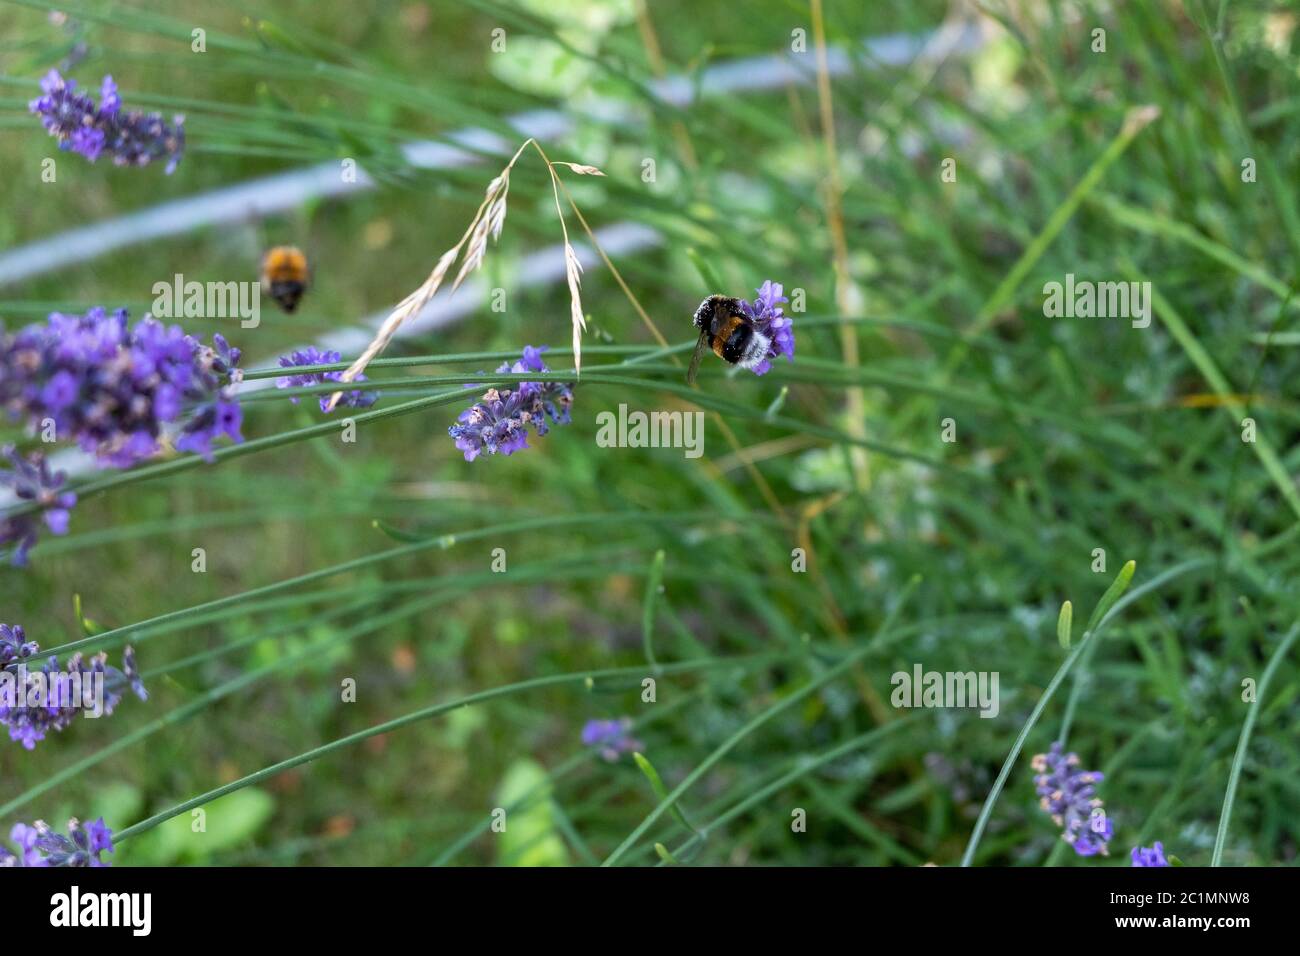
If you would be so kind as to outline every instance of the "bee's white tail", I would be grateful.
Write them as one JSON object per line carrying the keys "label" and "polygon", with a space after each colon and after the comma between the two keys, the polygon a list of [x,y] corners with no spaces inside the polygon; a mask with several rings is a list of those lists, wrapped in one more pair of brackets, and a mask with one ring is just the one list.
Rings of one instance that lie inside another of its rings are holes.
{"label": "bee's white tail", "polygon": [[737,365],[742,368],[753,369],[766,357],[772,341],[766,336],[758,332],[754,331]]}

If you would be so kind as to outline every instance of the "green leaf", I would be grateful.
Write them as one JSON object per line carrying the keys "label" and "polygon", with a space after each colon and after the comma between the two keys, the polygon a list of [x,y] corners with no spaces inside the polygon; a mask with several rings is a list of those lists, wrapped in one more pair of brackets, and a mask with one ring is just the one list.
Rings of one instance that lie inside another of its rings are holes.
{"label": "green leaf", "polygon": [[658,673],[659,667],[653,652],[653,634],[658,597],[662,590],[665,554],[662,549],[657,551],[653,558],[648,572],[644,597],[642,622],[643,644],[647,660],[653,670]]}
{"label": "green leaf", "polygon": [[770,421],[777,416],[785,404],[789,391],[789,386],[783,385],[778,395],[768,407],[765,413],[765,419]]}
{"label": "green leaf", "polygon": [[391,539],[402,543],[411,543],[429,540],[430,535],[409,532],[397,528],[381,520],[376,519],[372,521],[372,526]]}
{"label": "green leaf", "polygon": [[[153,837],[153,843],[144,854],[160,865],[181,862],[203,862],[218,852],[234,848],[252,839],[270,819],[274,812],[275,800],[268,792],[250,787],[234,792],[188,814],[176,816],[160,825]],[[195,816],[199,809],[203,810],[203,816]]]}
{"label": "green leaf", "polygon": [[1250,739],[1264,699],[1274,674],[1300,635],[1300,622],[1290,629],[1269,658],[1257,689],[1257,700],[1247,711],[1240,733],[1230,769],[1210,866],[1217,867],[1221,865],[1236,793],[1240,780]]}
{"label": "green leaf", "polygon": [[1105,615],[1125,593],[1135,573],[1135,561],[1130,560],[1121,569],[1115,580],[1103,595],[1093,612],[1086,629],[1091,632]]}
{"label": "green leaf", "polygon": [[654,845],[655,853],[665,862],[674,865],[680,865],[678,861],[670,852],[663,843],[656,842]]}
{"label": "green leaf", "polygon": [[84,636],[91,637],[103,632],[105,630],[98,623],[86,617],[83,612],[83,606],[80,594],[76,593],[73,597],[74,609],[74,616],[78,622]]}
{"label": "green leaf", "polygon": [[1072,634],[1072,603],[1067,599],[1062,605],[1059,614],[1057,627],[1058,639],[1062,648],[1068,650],[1071,644]]}
{"label": "green leaf", "polygon": [[570,864],[568,849],[562,839],[553,814],[549,778],[545,770],[533,760],[525,758],[516,761],[508,768],[498,793],[499,806],[512,808],[507,813],[504,831],[499,834],[497,860],[504,865],[524,867],[549,866],[566,866]]}
{"label": "green leaf", "polygon": [[[668,798],[668,792],[657,771],[644,755],[634,751],[632,755],[635,762],[649,781],[654,792],[661,802]],[[685,828],[693,835],[698,835],[696,831],[686,819],[678,806],[675,803],[668,808],[671,815]]]}

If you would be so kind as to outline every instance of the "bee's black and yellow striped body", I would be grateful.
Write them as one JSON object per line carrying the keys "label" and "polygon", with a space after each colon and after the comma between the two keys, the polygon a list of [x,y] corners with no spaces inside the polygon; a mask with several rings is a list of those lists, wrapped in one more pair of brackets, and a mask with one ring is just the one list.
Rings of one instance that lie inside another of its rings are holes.
{"label": "bee's black and yellow striped body", "polygon": [[771,341],[757,330],[745,311],[743,303],[737,298],[716,294],[706,298],[696,311],[692,322],[701,334],[701,345],[707,345],[718,357],[731,364],[753,369],[766,355]]}

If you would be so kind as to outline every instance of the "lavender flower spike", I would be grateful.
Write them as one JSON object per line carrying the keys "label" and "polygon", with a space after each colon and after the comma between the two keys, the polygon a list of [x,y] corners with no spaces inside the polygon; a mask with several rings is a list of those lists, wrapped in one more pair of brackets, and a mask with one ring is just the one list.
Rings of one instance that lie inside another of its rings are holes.
{"label": "lavender flower spike", "polygon": [[622,753],[642,750],[644,745],[629,736],[632,723],[627,717],[617,720],[592,719],[585,724],[582,733],[582,741],[584,745],[600,748],[601,755],[606,761],[615,762]]}
{"label": "lavender flower spike", "polygon": [[105,867],[112,864],[99,858],[102,852],[114,853],[112,832],[101,817],[83,827],[75,817],[68,822],[67,835],[54,830],[43,821],[36,821],[35,825],[16,824],[9,837],[19,848],[21,857],[0,845],[0,867]]}
{"label": "lavender flower spike", "polygon": [[[568,424],[571,420],[569,411],[572,400],[572,384],[552,382],[531,382],[523,381],[513,389],[489,389],[478,403],[461,413],[456,424],[449,427],[449,433],[467,461],[472,461],[482,452],[507,455],[530,447],[527,442],[527,430],[530,425],[539,437],[548,433],[547,417],[556,424]],[[521,360],[501,365],[496,372],[520,374],[550,371],[540,357],[547,347],[525,346]]]}
{"label": "lavender flower spike", "polygon": [[12,663],[26,659],[34,655],[39,651],[39,647],[35,642],[27,641],[24,628],[18,625],[11,625],[0,623],[0,669]]}
{"label": "lavender flower spike", "polygon": [[795,343],[791,319],[784,314],[782,307],[788,300],[783,294],[783,286],[767,279],[758,290],[758,296],[752,303],[742,302],[746,313],[756,328],[770,342],[767,354],[753,369],[755,375],[765,375],[771,368],[771,360],[779,356],[784,356],[790,361],[794,360]]}
{"label": "lavender flower spike", "polygon": [[128,689],[142,700],[147,700],[148,695],[137,668],[133,649],[124,649],[122,670],[108,665],[105,652],[86,659],[81,653],[73,654],[62,669],[53,655],[40,669],[29,667],[26,662],[39,654],[39,645],[27,640],[22,626],[0,624],[0,670],[9,671],[9,680],[0,683],[0,724],[8,727],[10,738],[30,750],[50,732],[66,730],[80,713],[92,716],[111,714]]}
{"label": "lavender flower spike", "polygon": [[1165,856],[1162,843],[1157,840],[1152,848],[1134,847],[1131,851],[1131,867],[1167,867],[1171,865]]}
{"label": "lavender flower spike", "polygon": [[[278,359],[280,367],[289,368],[337,363],[341,361],[341,354],[335,350],[320,351],[313,346],[304,349]],[[276,380],[276,388],[304,387],[341,381],[343,371],[332,371],[290,375]],[[377,393],[353,390],[343,393],[338,404],[360,408],[364,408],[374,404],[378,397]],[[319,406],[323,412],[330,412],[330,395],[324,394],[319,397]],[[365,376],[358,374],[354,381],[366,381]],[[290,402],[298,404],[299,398],[291,395]]]}
{"label": "lavender flower spike", "polygon": [[40,115],[46,131],[59,141],[60,149],[79,153],[93,163],[106,152],[117,166],[144,166],[157,159],[167,158],[166,173],[171,175],[181,158],[185,143],[182,115],[173,117],[173,126],[165,123],[159,114],[122,110],[116,86],[111,76],[105,76],[102,81],[100,102],[97,106],[92,98],[78,91],[76,81],[65,79],[54,69],[40,82],[43,95],[29,103],[29,112]]}
{"label": "lavender flower spike", "polygon": [[[43,508],[40,512],[0,516],[0,545],[17,543],[11,558],[13,565],[21,567],[26,565],[28,552],[37,540],[39,526],[42,521],[53,534],[62,535],[67,533],[70,509],[76,504],[77,498],[74,493],[60,490],[66,479],[65,472],[51,473],[48,463],[41,452],[35,452],[25,459],[10,444],[0,449],[0,486],[10,486],[19,500],[35,502]],[[0,664],[4,663],[2,643],[0,645]],[[5,468],[3,462],[7,462],[9,467]]]}
{"label": "lavender flower spike", "polygon": [[1063,830],[1062,836],[1080,856],[1107,855],[1107,844],[1113,834],[1111,822],[1102,808],[1102,800],[1095,796],[1095,785],[1103,780],[1103,773],[1079,770],[1080,759],[1073,753],[1063,754],[1061,743],[1053,743],[1048,753],[1035,755],[1031,764],[1036,773],[1035,782],[1041,806]]}
{"label": "lavender flower spike", "polygon": [[201,344],[177,326],[166,326],[147,315],[131,328],[126,310],[111,312],[96,306],[82,316],[53,313],[45,321],[0,337],[0,408],[35,429],[53,424],[55,438],[73,440],[108,467],[127,467],[158,452],[165,426],[184,422],[176,447],[210,456],[211,440],[223,433],[240,442],[240,408],[224,387],[238,380],[239,351],[217,333],[211,346]]}

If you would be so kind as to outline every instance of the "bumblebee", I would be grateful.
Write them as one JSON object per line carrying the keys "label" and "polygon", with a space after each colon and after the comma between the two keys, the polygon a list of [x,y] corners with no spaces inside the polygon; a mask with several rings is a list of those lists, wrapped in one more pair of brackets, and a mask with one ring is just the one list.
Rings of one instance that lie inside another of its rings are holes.
{"label": "bumblebee", "polygon": [[771,345],[770,339],[759,331],[745,312],[742,301],[737,298],[715,294],[705,298],[694,314],[693,324],[701,332],[687,372],[687,384],[694,384],[703,353],[708,348],[724,361],[742,368],[751,369],[761,362]]}
{"label": "bumblebee", "polygon": [[266,252],[262,261],[260,284],[264,292],[277,302],[286,313],[294,312],[309,283],[309,272],[307,260],[302,251],[292,246],[277,246]]}

